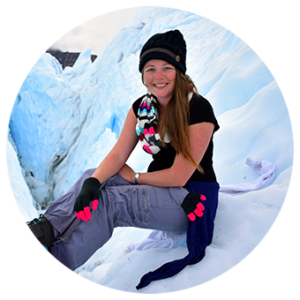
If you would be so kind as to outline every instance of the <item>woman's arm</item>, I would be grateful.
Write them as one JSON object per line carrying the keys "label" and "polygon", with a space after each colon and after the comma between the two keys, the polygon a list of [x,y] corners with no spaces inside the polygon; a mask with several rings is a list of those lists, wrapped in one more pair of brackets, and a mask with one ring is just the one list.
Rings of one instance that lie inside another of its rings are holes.
{"label": "woman's arm", "polygon": [[102,183],[117,173],[124,165],[133,150],[138,142],[138,138],[135,130],[136,126],[136,117],[134,113],[132,107],[128,113],[122,130],[120,135],[115,145],[112,149],[100,164],[96,170],[91,177],[95,177]]}
{"label": "woman's arm", "polygon": [[[184,186],[196,169],[192,164],[185,159],[179,154],[175,158],[174,162],[171,168],[159,171],[148,173],[144,173],[140,174],[139,181],[138,179],[139,184],[144,184],[165,187],[180,186]],[[191,152],[194,158],[197,162],[201,161],[206,151],[213,133],[214,128],[214,124],[205,122],[189,126],[189,136]],[[130,175],[132,177],[130,181],[134,183],[134,173]]]}

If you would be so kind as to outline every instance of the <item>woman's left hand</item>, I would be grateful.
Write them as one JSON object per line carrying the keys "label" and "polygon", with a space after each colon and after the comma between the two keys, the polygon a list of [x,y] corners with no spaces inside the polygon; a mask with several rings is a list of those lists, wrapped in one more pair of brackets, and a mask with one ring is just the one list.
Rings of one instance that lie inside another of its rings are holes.
{"label": "woman's left hand", "polygon": [[187,215],[191,222],[196,220],[196,216],[201,217],[203,216],[203,212],[205,208],[203,204],[200,201],[200,200],[205,201],[206,199],[207,198],[203,195],[196,193],[189,193],[184,199],[181,205],[183,209]]}
{"label": "woman's left hand", "polygon": [[126,163],[119,171],[119,176],[120,174],[122,178],[129,182],[134,184],[135,183],[134,180],[135,173]]}

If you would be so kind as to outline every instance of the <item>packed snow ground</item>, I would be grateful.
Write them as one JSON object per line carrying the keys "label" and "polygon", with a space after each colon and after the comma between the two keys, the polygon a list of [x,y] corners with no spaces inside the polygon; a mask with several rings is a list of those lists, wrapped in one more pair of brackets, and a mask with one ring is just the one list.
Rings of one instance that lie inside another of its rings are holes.
{"label": "packed snow ground", "polygon": [[[231,32],[208,20],[192,13],[163,8],[152,8],[146,7],[139,10],[126,27],[121,30],[92,65],[90,58],[90,49],[83,52],[74,67],[63,70],[57,61],[48,54],[43,54],[29,74],[20,90],[11,114],[10,129],[7,145],[7,159],[12,188],[19,207],[25,220],[31,220],[54,199],[65,193],[85,169],[97,166],[112,147],[119,136],[126,114],[134,100],[145,92],[137,67],[139,51],[147,39],[155,33],[177,28],[184,34],[188,47],[187,72],[194,80],[200,93],[208,99],[213,106],[221,128],[215,135],[215,146],[214,165],[220,185],[251,182],[259,176],[243,163],[249,157],[259,160],[266,160],[276,164],[276,174],[274,180],[261,190],[235,196],[221,194],[215,225],[214,241],[207,249],[206,256],[200,263],[188,267],[172,278],[152,283],[137,293],[156,293],[174,291],[194,286],[212,279],[233,267],[254,249],[271,227],[283,204],[289,184],[293,161],[293,140],[289,116],[283,97],[273,76],[253,50]],[[94,255],[87,263],[76,270],[78,274],[102,285],[125,291],[137,292],[135,288],[141,276],[166,262],[185,256],[187,251],[184,245],[173,249],[154,249],[128,252],[127,246],[141,241],[150,231],[131,228],[118,228],[109,242]],[[151,159],[138,148],[128,161],[135,171],[143,171]]]}

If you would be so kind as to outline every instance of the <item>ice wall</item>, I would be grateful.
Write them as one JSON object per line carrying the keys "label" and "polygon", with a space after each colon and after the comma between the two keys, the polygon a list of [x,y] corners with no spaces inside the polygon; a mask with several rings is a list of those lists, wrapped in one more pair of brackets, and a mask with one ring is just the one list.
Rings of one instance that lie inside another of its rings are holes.
{"label": "ice wall", "polygon": [[[85,169],[97,166],[117,140],[127,113],[133,101],[147,90],[142,84],[138,70],[139,52],[142,46],[152,34],[178,28],[183,34],[187,43],[187,72],[194,80],[200,93],[210,101],[221,125],[221,129],[215,136],[215,166],[220,184],[235,183],[251,180],[256,176],[243,164],[247,157],[251,156],[258,160],[266,159],[277,164],[277,174],[292,166],[293,154],[292,132],[288,112],[279,88],[268,69],[252,49],[231,32],[211,21],[191,13],[167,8],[145,7],[139,9],[134,17],[116,36],[94,63],[90,62],[90,48],[82,53],[73,68],[68,67],[63,70],[55,58],[45,52],[35,64],[22,85],[13,108],[9,126],[12,138],[15,143],[19,160],[27,181],[37,202],[45,206],[48,202],[66,192]],[[136,171],[143,171],[151,158],[138,149],[128,161]]]}

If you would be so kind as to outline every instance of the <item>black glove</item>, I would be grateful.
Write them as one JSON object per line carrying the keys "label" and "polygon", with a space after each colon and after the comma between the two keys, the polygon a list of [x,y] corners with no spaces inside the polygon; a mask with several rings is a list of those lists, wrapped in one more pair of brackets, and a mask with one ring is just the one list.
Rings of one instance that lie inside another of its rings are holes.
{"label": "black glove", "polygon": [[91,177],[87,179],[86,179],[83,184],[80,192],[76,199],[74,206],[74,210],[76,215],[78,219],[82,219],[83,221],[87,221],[92,218],[91,212],[89,207],[91,200],[92,202],[91,208],[96,211],[99,201],[99,194],[100,196],[99,190],[101,186],[101,184],[98,179],[94,178],[95,177]]}
{"label": "black glove", "polygon": [[205,209],[204,205],[199,201],[203,200],[202,201],[206,200],[206,197],[203,195],[195,193],[189,193],[185,198],[182,203],[181,205],[188,217],[191,221],[195,221],[196,220],[196,216],[201,217],[203,216],[203,210]]}

